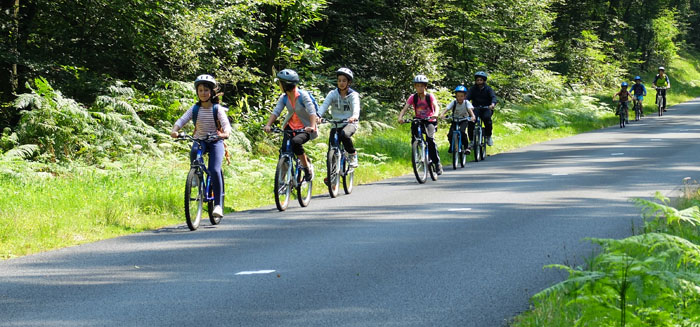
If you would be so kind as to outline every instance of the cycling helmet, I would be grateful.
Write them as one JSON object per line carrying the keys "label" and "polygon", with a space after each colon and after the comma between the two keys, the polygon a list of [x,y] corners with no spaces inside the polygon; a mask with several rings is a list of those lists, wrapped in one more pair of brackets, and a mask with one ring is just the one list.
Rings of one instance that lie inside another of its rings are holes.
{"label": "cycling helmet", "polygon": [[636,81],[637,80],[641,80],[641,77],[639,76],[635,76],[634,80]]}
{"label": "cycling helmet", "polygon": [[660,70],[666,71],[664,70],[666,69],[662,66],[661,66],[657,69]]}
{"label": "cycling helmet", "polygon": [[488,79],[488,75],[484,72],[483,71],[480,71],[476,72],[474,76],[475,78],[480,77],[484,78],[484,80],[487,80]]}
{"label": "cycling helmet", "polygon": [[341,75],[343,75],[347,77],[349,81],[352,81],[354,77],[353,73],[350,69],[343,67],[341,68],[339,68],[336,72],[336,76]]}
{"label": "cycling helmet", "polygon": [[413,82],[416,83],[425,83],[425,84],[429,83],[429,82],[428,78],[424,75],[420,74],[415,76]]}
{"label": "cycling helmet", "polygon": [[622,82],[621,85],[621,87],[627,87],[628,85],[628,83],[626,82]]}
{"label": "cycling helmet", "polygon": [[209,85],[212,90],[216,89],[217,83],[215,79],[212,75],[207,74],[204,74],[200,75],[195,79],[194,84],[195,89],[197,88],[199,84],[201,84],[205,83]]}
{"label": "cycling helmet", "polygon": [[467,90],[465,86],[461,85],[460,85],[458,86],[454,89],[454,91],[455,93],[460,92],[467,93]]}
{"label": "cycling helmet", "polygon": [[277,73],[276,76],[278,79],[286,83],[295,85],[299,83],[299,77],[297,73],[293,70],[289,69],[283,69],[283,70]]}

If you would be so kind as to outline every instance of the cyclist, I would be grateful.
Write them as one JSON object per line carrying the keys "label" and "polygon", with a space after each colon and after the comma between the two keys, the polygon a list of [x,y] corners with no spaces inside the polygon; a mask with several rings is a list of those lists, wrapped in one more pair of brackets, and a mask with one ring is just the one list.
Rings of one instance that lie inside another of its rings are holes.
{"label": "cyclist", "polygon": [[[209,153],[208,165],[207,169],[211,178],[211,185],[214,195],[214,206],[212,216],[223,217],[223,210],[221,206],[221,196],[223,192],[222,173],[221,167],[225,152],[223,139],[227,138],[232,130],[226,114],[227,109],[219,105],[221,93],[216,93],[220,90],[214,77],[208,74],[198,75],[194,82],[198,99],[197,103],[185,112],[174,124],[171,133],[172,138],[177,138],[179,130],[192,119],[195,124],[194,137],[200,139],[206,138],[210,135],[216,134],[219,138],[214,141],[201,141],[204,153]],[[190,154],[190,163],[196,159],[197,151],[196,140],[192,146]],[[193,117],[195,111],[197,116]]]}
{"label": "cyclist", "polygon": [[[339,133],[340,139],[349,155],[349,166],[353,168],[358,167],[358,162],[356,150],[351,137],[356,131],[358,126],[357,123],[360,113],[360,102],[359,93],[350,88],[353,78],[353,74],[351,70],[347,68],[341,68],[336,71],[337,83],[337,88],[329,92],[326,97],[317,114],[320,118],[329,109],[334,120],[346,120],[349,122],[341,127],[341,132]],[[331,128],[330,139],[336,132],[336,128]]]}
{"label": "cyclist", "polygon": [[[451,111],[453,119],[459,119],[469,117],[471,122],[475,122],[476,118],[474,113],[472,104],[466,99],[467,91],[466,86],[460,85],[454,89],[455,99],[447,107],[440,117],[440,119],[443,119],[447,113]],[[468,155],[471,151],[471,146],[468,141],[469,139],[465,132],[468,125],[468,121],[462,121],[458,127],[461,133],[463,144],[467,146],[466,151]],[[455,124],[451,124],[450,129],[447,135],[450,145],[448,152],[452,153],[452,133],[454,132]]]}
{"label": "cyclist", "polygon": [[[443,171],[434,137],[437,127],[437,119],[439,112],[439,105],[434,95],[427,93],[428,78],[424,75],[416,75],[413,81],[416,92],[408,98],[398,117],[399,123],[404,123],[403,117],[408,108],[412,106],[416,117],[423,119],[428,119],[431,121],[426,124],[424,128],[428,146],[429,155],[432,161],[437,167],[437,174],[441,175]],[[417,133],[418,126],[413,122],[411,128],[413,134]]]}
{"label": "cyclist", "polygon": [[[479,71],[474,75],[475,79],[475,85],[470,88],[468,93],[467,100],[471,102],[474,107],[489,107],[487,108],[476,108],[474,111],[475,115],[480,117],[484,124],[484,135],[486,138],[487,145],[493,146],[492,133],[493,128],[492,121],[493,110],[497,102],[497,99],[494,90],[486,83],[488,76],[484,71]],[[473,135],[475,126],[475,122],[470,122],[468,127],[469,135]]]}
{"label": "cyclist", "polygon": [[662,104],[663,111],[666,111],[666,90],[671,88],[671,84],[669,78],[665,73],[665,68],[661,65],[658,70],[660,72],[656,75],[652,84],[656,87],[662,89],[657,89],[657,95],[660,91],[663,99],[663,106]]}
{"label": "cyclist", "polygon": [[[263,128],[266,133],[271,132],[271,126],[279,116],[284,108],[287,107],[287,115],[283,124],[285,130],[295,130],[304,129],[304,132],[298,133],[291,138],[292,148],[295,155],[300,159],[301,167],[305,172],[307,181],[313,179],[314,173],[313,166],[310,161],[303,148],[303,144],[318,136],[316,125],[316,108],[309,93],[298,88],[299,78],[298,74],[293,70],[289,69],[285,69],[277,73],[278,84],[283,93],[279,98],[275,109],[271,114],[267,123]],[[285,133],[282,144],[284,145],[289,135]]]}
{"label": "cyclist", "polygon": [[[641,77],[636,75],[634,79],[635,83],[631,87],[631,93],[633,93],[633,98],[635,102],[639,104],[640,108],[643,108],[643,97],[647,95],[646,87],[644,85],[641,81]],[[644,117],[643,110],[642,110],[641,116]]]}
{"label": "cyclist", "polygon": [[[629,100],[633,95],[627,90],[628,84],[627,82],[621,82],[621,89],[619,92],[615,93],[612,100],[615,101],[615,98],[619,96],[620,105],[616,111],[616,115],[623,115],[628,112],[628,104]],[[628,121],[628,117],[624,117],[626,124]]]}

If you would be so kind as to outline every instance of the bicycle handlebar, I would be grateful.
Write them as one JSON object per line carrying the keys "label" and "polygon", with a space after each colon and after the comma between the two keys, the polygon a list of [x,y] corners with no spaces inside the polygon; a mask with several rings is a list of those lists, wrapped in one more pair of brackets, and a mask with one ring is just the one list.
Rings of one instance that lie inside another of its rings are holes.
{"label": "bicycle handlebar", "polygon": [[347,119],[339,120],[328,120],[324,118],[321,119],[321,124],[328,123],[336,124],[349,123]]}
{"label": "bicycle handlebar", "polygon": [[416,122],[432,122],[431,120],[434,118],[422,118],[414,117],[411,119],[403,119],[402,121],[403,123]]}
{"label": "bicycle handlebar", "polygon": [[282,129],[278,127],[273,127],[270,132],[275,133],[300,133],[305,132],[305,129],[298,129],[288,130]]}
{"label": "bicycle handlebar", "polygon": [[459,123],[465,121],[471,121],[471,117],[467,117],[457,118],[449,116],[446,117],[446,119],[450,119],[453,121],[451,122]]}
{"label": "bicycle handlebar", "polygon": [[216,134],[208,134],[207,137],[203,138],[196,138],[190,135],[181,132],[176,139],[176,141],[192,140],[193,141],[203,141],[212,142],[220,140],[224,139],[222,138]]}

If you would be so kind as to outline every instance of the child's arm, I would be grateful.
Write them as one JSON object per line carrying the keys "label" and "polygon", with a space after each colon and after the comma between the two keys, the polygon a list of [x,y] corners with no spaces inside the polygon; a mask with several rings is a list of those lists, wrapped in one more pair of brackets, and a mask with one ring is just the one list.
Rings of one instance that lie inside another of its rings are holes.
{"label": "child's arm", "polygon": [[403,117],[405,113],[408,109],[410,107],[409,103],[406,103],[401,111],[400,111],[398,119],[399,123],[403,123]]}

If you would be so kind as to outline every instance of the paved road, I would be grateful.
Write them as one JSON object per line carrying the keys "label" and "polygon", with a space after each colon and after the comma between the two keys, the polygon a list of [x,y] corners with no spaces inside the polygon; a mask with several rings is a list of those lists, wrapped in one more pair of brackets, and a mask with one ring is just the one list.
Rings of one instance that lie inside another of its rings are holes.
{"label": "paved road", "polygon": [[527,309],[529,296],[566,276],[560,272],[541,268],[550,263],[582,263],[594,248],[583,237],[623,237],[629,235],[639,212],[629,200],[633,197],[651,197],[656,190],[671,196],[686,175],[700,180],[700,99],[674,107],[663,118],[647,117],[623,130],[613,127],[493,156],[459,171],[448,169],[439,181],[419,186],[411,175],[357,187],[351,196],[313,198],[310,207],[302,209],[293,203],[285,214],[268,207],[227,216],[219,226],[191,232],[180,226],[0,262],[0,326],[367,326],[501,326],[513,315]]}

